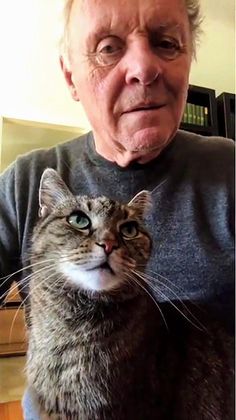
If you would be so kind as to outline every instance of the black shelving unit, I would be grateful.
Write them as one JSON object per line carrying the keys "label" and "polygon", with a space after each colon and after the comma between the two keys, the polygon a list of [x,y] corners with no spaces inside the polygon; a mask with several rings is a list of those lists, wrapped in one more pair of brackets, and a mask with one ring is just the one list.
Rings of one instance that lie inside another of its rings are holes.
{"label": "black shelving unit", "polygon": [[189,85],[188,95],[187,100],[188,103],[205,107],[208,109],[208,118],[207,125],[192,124],[184,122],[181,123],[180,128],[184,130],[194,132],[202,135],[211,136],[216,136],[219,134],[218,129],[217,111],[215,90],[208,88],[198,86],[194,85]]}
{"label": "black shelving unit", "polygon": [[219,127],[219,133],[221,136],[229,138],[235,140],[235,95],[231,93],[224,92],[216,98],[217,104],[218,123]]}

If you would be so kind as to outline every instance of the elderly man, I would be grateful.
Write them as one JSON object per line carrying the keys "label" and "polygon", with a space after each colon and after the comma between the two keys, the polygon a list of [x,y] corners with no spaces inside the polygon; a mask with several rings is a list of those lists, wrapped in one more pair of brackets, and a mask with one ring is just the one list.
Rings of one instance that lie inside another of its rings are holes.
{"label": "elderly man", "polygon": [[[51,149],[33,152],[18,159],[0,178],[0,214],[1,234],[0,268],[1,276],[6,276],[26,265],[30,234],[38,216],[38,190],[41,174],[46,167],[56,168],[74,194],[103,195],[122,201],[128,200],[137,192],[144,189],[153,191],[154,208],[148,220],[153,238],[154,247],[149,269],[158,287],[156,298],[159,302],[167,300],[186,299],[206,303],[209,309],[229,326],[232,315],[233,297],[233,157],[233,142],[220,138],[206,138],[178,130],[186,101],[190,67],[194,54],[201,19],[198,0],[102,0],[67,0],[65,8],[65,27],[60,60],[62,69],[73,99],[82,103],[92,126],[93,131],[82,137]],[[6,281],[2,281],[1,296],[10,288],[12,276]],[[19,284],[23,298],[27,296],[26,282]]]}

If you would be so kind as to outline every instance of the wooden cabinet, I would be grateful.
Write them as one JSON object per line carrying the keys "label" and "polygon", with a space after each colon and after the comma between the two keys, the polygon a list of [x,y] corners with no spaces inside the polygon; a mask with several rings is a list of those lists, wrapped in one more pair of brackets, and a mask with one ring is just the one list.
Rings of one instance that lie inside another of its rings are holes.
{"label": "wooden cabinet", "polygon": [[4,356],[21,355],[25,354],[27,347],[27,332],[25,324],[24,309],[15,283],[13,283],[10,291],[3,305],[0,310],[0,356]]}
{"label": "wooden cabinet", "polygon": [[13,401],[15,402],[0,403],[0,419],[3,420],[23,420],[23,415],[20,401]]}

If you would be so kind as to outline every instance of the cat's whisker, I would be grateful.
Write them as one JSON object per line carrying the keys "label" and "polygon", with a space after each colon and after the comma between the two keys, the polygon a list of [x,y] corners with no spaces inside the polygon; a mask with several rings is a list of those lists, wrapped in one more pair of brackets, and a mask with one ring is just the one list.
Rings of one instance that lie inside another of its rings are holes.
{"label": "cat's whisker", "polygon": [[[176,299],[180,302],[183,307],[189,314],[203,329],[205,328],[201,323],[198,318],[194,315],[183,301],[184,300],[180,299],[178,295],[167,285],[158,279],[151,276],[146,273],[145,274],[141,272],[140,274],[145,276],[145,278],[149,281],[148,283],[150,287],[153,285],[153,280],[154,280],[156,284],[157,281],[160,285],[164,287],[172,293]],[[137,270],[137,274],[139,273]],[[149,283],[150,282],[152,283]]]}
{"label": "cat's whisker", "polygon": [[[52,287],[48,285],[47,281],[48,281],[49,278],[53,276],[53,275],[57,276],[59,275],[55,272],[49,276],[45,278],[40,280],[35,286],[34,284],[33,290],[29,289],[28,297],[30,297],[34,294],[36,295],[38,291],[44,283],[45,283],[47,287],[47,291],[46,289],[42,294],[42,290],[40,295],[38,295],[41,301],[41,299],[46,295],[48,290],[53,292],[55,291],[55,287],[60,281],[63,276],[63,275],[60,276],[56,278],[56,281],[54,282]],[[40,276],[37,277],[40,279]],[[29,315],[30,317],[30,314]]]}
{"label": "cat's whisker", "polygon": [[[23,300],[17,309],[17,310],[14,316],[11,326],[9,336],[9,343],[11,342],[12,334],[15,321],[18,315],[21,308],[22,308],[26,301],[29,297],[32,292],[29,291],[29,292],[25,299],[23,299]],[[34,288],[34,294],[36,290],[36,294],[37,292],[37,286],[39,287],[40,284],[41,287],[42,283],[46,282],[49,278],[55,274],[56,273],[52,273],[51,275],[46,278],[45,278],[40,282],[41,283],[35,287]],[[42,298],[42,295],[39,297]]]}
{"label": "cat's whisker", "polygon": [[165,179],[161,182],[151,191],[151,195],[152,195],[158,191],[161,187],[163,185],[167,182],[168,179],[167,178]]}
{"label": "cat's whisker", "polygon": [[[51,264],[38,270],[29,274],[29,275],[20,280],[15,286],[13,286],[12,290],[18,290],[19,285],[26,282],[26,280],[30,279],[30,278],[38,273],[42,272],[43,270],[50,269],[52,267],[54,267],[55,266]],[[6,292],[0,296],[0,300],[1,299],[7,295],[8,293],[8,291]],[[21,291],[25,289],[28,285],[28,281],[21,289]],[[13,296],[14,298],[17,294],[17,291]]]}
{"label": "cat's whisker", "polygon": [[14,324],[16,319],[18,315],[20,310],[23,306],[28,297],[27,295],[25,299],[23,299],[23,300],[17,309],[17,310],[14,316],[11,326],[9,334],[9,344],[11,341],[13,329]]}
{"label": "cat's whisker", "polygon": [[120,265],[121,269],[124,265],[124,263],[126,263],[128,268],[133,267],[134,269],[135,265],[135,260],[132,258],[131,257],[122,255],[123,256],[118,256],[116,259],[116,263]]}
{"label": "cat's whisker", "polygon": [[[25,266],[18,270],[12,273],[11,274],[0,278],[0,280],[4,279],[7,280],[13,276],[23,271],[31,268],[35,266],[36,265],[42,264],[49,261],[56,261],[52,258],[48,259],[44,259],[46,260],[35,262],[37,263],[30,264],[26,266]],[[5,280],[3,283],[0,284],[4,284]]]}
{"label": "cat's whisker", "polygon": [[135,283],[146,292],[151,299],[154,303],[161,315],[165,325],[168,331],[169,331],[169,329],[163,313],[160,307],[155,299],[149,291],[138,281],[137,277],[132,276],[131,273],[126,272],[125,274]]}
{"label": "cat's whisker", "polygon": [[[38,299],[38,296],[40,300],[44,300],[44,296],[48,296],[47,292],[50,291],[54,292],[55,291],[55,287],[59,284],[62,278],[64,277],[62,273],[58,278],[58,273],[56,272],[54,272],[40,282],[35,285],[34,284],[33,290],[30,290],[30,295],[34,294],[36,297],[36,294]],[[51,287],[48,283],[48,279],[54,276],[54,275],[57,276]],[[45,289],[42,293],[42,289],[40,295],[37,295],[38,291],[38,289],[41,289],[41,286],[45,283],[46,285],[46,291]]]}
{"label": "cat's whisker", "polygon": [[[11,286],[11,298],[13,299],[18,295],[19,291],[20,290],[22,290],[26,287],[24,286],[20,289],[19,289],[20,286],[25,283],[27,279],[23,278],[14,285]],[[0,300],[3,299],[8,296],[9,290],[7,290],[0,296]],[[5,303],[4,299],[3,301],[0,305],[0,307],[4,307]],[[28,281],[26,284],[27,287],[28,283]],[[13,293],[14,292],[16,293]]]}
{"label": "cat's whisker", "polygon": [[[140,264],[136,266],[139,267],[145,267],[147,272],[151,272],[152,273],[156,276],[160,277],[161,278],[167,282],[171,285],[171,287],[175,288],[177,292],[181,293],[181,296],[182,294],[184,298],[197,308],[201,310],[202,308],[190,299],[189,298],[186,294],[185,296],[185,291],[174,283],[174,282],[159,273],[155,272],[155,271],[150,269],[150,268],[146,268],[146,267],[146,266]],[[156,277],[152,277],[154,281],[156,281]],[[164,284],[163,282],[160,283]]]}
{"label": "cat's whisker", "polygon": [[[1,287],[11,278],[17,274],[33,267],[37,265],[42,264],[49,261],[53,261],[55,260],[51,258],[49,259],[44,259],[46,260],[35,262],[37,263],[30,264],[14,272],[9,275],[0,278],[0,280],[6,279],[1,283]],[[2,297],[3,296],[0,296],[0,300]]]}
{"label": "cat's whisker", "polygon": [[[178,308],[178,306],[169,298],[155,285],[155,286],[149,282],[147,280],[144,275],[142,275],[134,270],[132,270],[134,274],[135,274],[141,278],[150,287],[153,291],[158,293],[163,297],[166,299],[167,299],[171,306],[172,306],[192,325],[196,328],[201,331],[206,331],[206,328],[201,324],[199,320],[197,320],[197,321],[199,325],[198,325],[194,322]],[[201,326],[201,327],[199,326],[200,324]]]}
{"label": "cat's whisker", "polygon": [[43,257],[46,255],[42,252],[43,253],[37,253],[36,255],[30,251],[28,251],[24,257],[23,255],[21,260],[24,264],[26,262],[30,262],[34,260],[39,260],[39,258]]}
{"label": "cat's whisker", "polygon": [[101,260],[101,256],[97,256],[95,255],[91,252],[86,253],[86,256],[82,255],[82,257],[78,251],[79,250],[75,250],[75,252],[68,253],[67,255],[63,254],[63,258],[64,262],[69,262],[73,261],[78,262],[83,262],[83,261],[87,262],[92,260],[93,261]]}
{"label": "cat's whisker", "polygon": [[[21,280],[18,282],[13,286],[11,286],[11,291],[12,293],[15,291],[17,292],[13,295],[12,296],[13,298],[18,294],[19,286],[20,283],[23,283],[23,281]],[[9,291],[9,290],[5,291],[0,297],[0,299],[1,299],[5,298],[8,295]],[[4,306],[5,302],[3,301],[0,305],[0,307],[3,306]]]}
{"label": "cat's whisker", "polygon": [[[22,279],[21,283],[26,282],[26,283],[21,289],[21,291],[25,289],[28,285],[29,287],[29,282],[27,281],[28,275],[26,278]],[[31,280],[34,279],[40,278],[40,275],[35,275],[35,273],[31,273],[30,278],[31,276]],[[16,293],[12,295],[12,299],[13,298],[18,294],[18,285],[17,285],[11,290],[16,290],[17,288],[17,292]],[[28,292],[28,297],[30,293],[31,292]]]}

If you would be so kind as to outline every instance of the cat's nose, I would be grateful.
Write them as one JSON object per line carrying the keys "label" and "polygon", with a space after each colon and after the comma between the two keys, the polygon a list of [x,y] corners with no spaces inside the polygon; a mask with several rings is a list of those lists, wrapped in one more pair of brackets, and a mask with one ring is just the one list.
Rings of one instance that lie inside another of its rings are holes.
{"label": "cat's nose", "polygon": [[101,242],[96,242],[97,245],[103,248],[105,252],[107,255],[111,254],[114,249],[118,249],[118,243],[114,240],[105,240]]}

